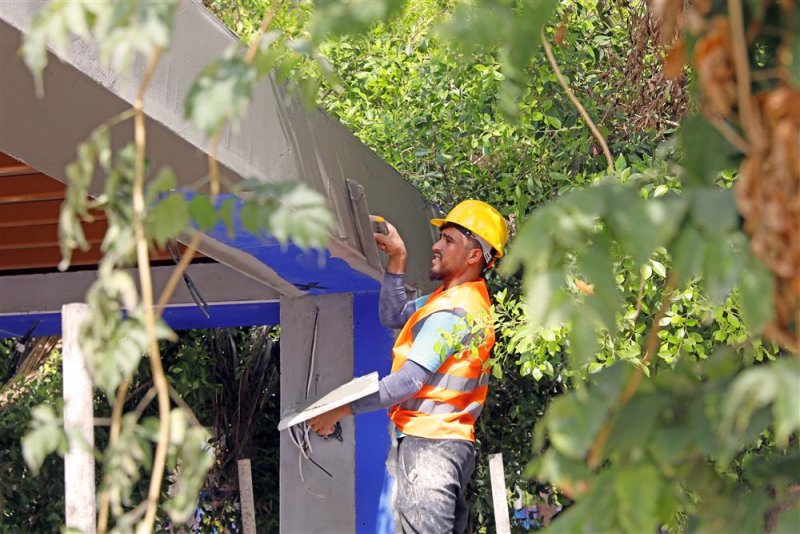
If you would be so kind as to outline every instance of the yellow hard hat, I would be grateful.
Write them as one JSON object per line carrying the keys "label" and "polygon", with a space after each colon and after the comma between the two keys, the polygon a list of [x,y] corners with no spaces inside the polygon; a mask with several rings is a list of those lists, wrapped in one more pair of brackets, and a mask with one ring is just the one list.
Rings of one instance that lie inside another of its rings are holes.
{"label": "yellow hard hat", "polygon": [[453,208],[444,219],[436,218],[429,221],[435,226],[440,227],[448,223],[455,224],[480,237],[496,250],[496,258],[501,258],[504,254],[504,247],[508,238],[508,231],[506,223],[503,217],[495,208],[484,202],[477,200],[464,200]]}

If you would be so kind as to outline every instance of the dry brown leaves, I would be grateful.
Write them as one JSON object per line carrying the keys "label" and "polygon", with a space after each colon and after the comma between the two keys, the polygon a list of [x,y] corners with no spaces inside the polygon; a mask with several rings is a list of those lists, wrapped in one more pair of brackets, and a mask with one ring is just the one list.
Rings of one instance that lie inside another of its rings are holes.
{"label": "dry brown leaves", "polygon": [[[769,269],[775,280],[775,320],[766,328],[764,334],[800,356],[800,89],[790,85],[787,76],[782,76],[777,86],[753,96],[750,102],[738,95],[731,21],[728,17],[719,15],[708,18],[712,5],[711,0],[696,0],[689,2],[666,0],[651,0],[651,9],[661,25],[661,43],[672,43],[670,52],[666,54],[664,73],[666,77],[678,77],[682,71],[685,60],[685,42],[678,34],[688,31],[699,37],[691,59],[700,85],[702,111],[730,141],[731,135],[743,122],[741,107],[744,101],[753,123],[743,133],[747,156],[741,166],[736,189],[736,201],[744,222],[744,229],[751,236],[751,250]],[[746,34],[749,42],[761,28],[752,23]],[[793,1],[778,0],[787,15],[794,7]]]}
{"label": "dry brown leaves", "polygon": [[[687,79],[683,74],[683,64],[679,65],[675,76],[665,81],[665,73],[648,65],[648,57],[659,47],[664,35],[659,25],[660,12],[652,8],[645,12],[631,7],[628,0],[617,0],[618,8],[629,10],[630,20],[630,34],[632,46],[626,57],[620,57],[619,67],[624,71],[619,84],[608,96],[613,101],[599,123],[605,123],[610,114],[617,112],[627,118],[627,123],[616,134],[625,139],[633,133],[655,132],[659,138],[668,130],[672,130],[684,115],[688,105]],[[682,2],[665,2],[664,7],[669,9],[673,5],[681,6]]]}
{"label": "dry brown leaves", "polygon": [[709,30],[703,38],[696,45],[694,56],[694,65],[696,69],[703,99],[702,107],[713,115],[724,118],[730,114],[732,107],[736,100],[736,86],[730,39],[730,27],[727,17],[717,16],[711,22]]}
{"label": "dry brown leaves", "polygon": [[756,148],[742,164],[736,188],[736,198],[739,209],[745,221],[745,229],[751,237],[751,249],[764,263],[774,276],[776,285],[775,300],[776,319],[766,333],[786,348],[799,353],[798,325],[800,325],[800,90],[783,86],[754,97],[757,125],[766,142],[760,148]]}

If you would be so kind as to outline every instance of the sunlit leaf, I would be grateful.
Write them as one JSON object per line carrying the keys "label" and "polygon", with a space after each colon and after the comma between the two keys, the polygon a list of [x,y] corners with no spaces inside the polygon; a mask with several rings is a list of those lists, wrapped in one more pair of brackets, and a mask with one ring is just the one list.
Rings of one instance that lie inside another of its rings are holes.
{"label": "sunlit leaf", "polygon": [[226,55],[205,67],[196,78],[185,101],[185,115],[194,125],[210,136],[229,120],[235,121],[243,115],[249,104],[256,77],[256,69],[231,49]]}
{"label": "sunlit leaf", "polygon": [[48,404],[41,404],[34,407],[31,413],[32,417],[29,430],[22,439],[22,455],[34,474],[38,473],[44,461],[48,455],[59,450],[63,452],[66,446],[66,437],[63,430],[61,419],[56,414],[52,406]]}
{"label": "sunlit leaf", "polygon": [[189,222],[189,208],[187,203],[181,194],[172,194],[151,209],[147,218],[147,228],[148,234],[156,243],[163,244],[169,240],[174,238],[187,229]]}
{"label": "sunlit leaf", "polygon": [[213,228],[216,224],[218,219],[218,214],[207,195],[195,195],[190,201],[188,205],[189,213],[192,219],[201,229],[206,230]]}

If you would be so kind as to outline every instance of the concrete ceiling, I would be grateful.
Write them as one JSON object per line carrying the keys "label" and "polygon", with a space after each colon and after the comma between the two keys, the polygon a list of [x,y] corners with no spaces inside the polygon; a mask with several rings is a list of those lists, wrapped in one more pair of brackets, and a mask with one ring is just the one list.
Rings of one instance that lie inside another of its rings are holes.
{"label": "concrete ceiling", "polygon": [[[413,288],[428,291],[427,273],[434,233],[427,221],[433,212],[420,193],[339,123],[319,110],[307,110],[268,79],[256,89],[252,103],[240,125],[223,133],[218,154],[224,176],[235,182],[251,176],[265,182],[300,180],[325,195],[336,222],[327,251],[306,253],[293,246],[282,246],[268,236],[256,238],[240,229],[231,238],[221,228],[206,234],[199,251],[220,263],[214,276],[229,276],[219,292],[209,293],[211,302],[247,302],[246,294],[231,298],[225,292],[235,284],[255,283],[264,290],[251,292],[253,302],[264,302],[264,294],[274,297],[322,293],[370,291],[377,289],[382,270],[367,218],[369,212],[383,215],[398,227],[409,248],[408,284]],[[66,181],[64,167],[74,158],[75,148],[100,123],[129,107],[144,66],[141,61],[135,65],[131,79],[110,71],[101,65],[95,48],[75,39],[61,58],[52,54],[44,76],[45,97],[35,98],[32,77],[17,54],[23,32],[44,2],[28,2],[0,2],[0,151],[59,181]],[[183,118],[183,101],[198,71],[238,40],[196,1],[184,1],[179,8],[171,48],[161,59],[145,99],[148,133],[148,157],[155,169],[167,164],[175,170],[181,184],[188,185],[207,174],[207,140]],[[59,301],[74,301],[88,274],[54,273],[47,279],[16,279],[0,275],[0,327],[19,314],[53,312]],[[57,284],[48,287],[70,287],[70,291],[58,292],[46,304],[26,305],[16,294],[29,283]],[[119,147],[131,141],[131,127],[120,127],[114,130],[113,144]],[[98,191],[103,177],[98,176],[93,190]],[[73,276],[83,281],[72,284]]]}

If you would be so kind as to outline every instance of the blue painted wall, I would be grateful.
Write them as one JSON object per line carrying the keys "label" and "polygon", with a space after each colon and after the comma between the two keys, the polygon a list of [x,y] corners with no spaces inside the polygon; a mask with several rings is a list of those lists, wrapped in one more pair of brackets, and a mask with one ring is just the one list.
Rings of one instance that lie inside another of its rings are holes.
{"label": "blue painted wall", "polygon": [[[355,449],[356,527],[358,533],[392,533],[393,529],[391,512],[384,497],[389,489],[385,463],[390,446],[389,429],[389,421],[385,409],[355,416]],[[353,301],[354,355],[354,376],[360,376],[377,370],[382,377],[389,373],[391,365],[391,350],[394,340],[394,332],[380,324],[378,314],[379,291],[355,294]]]}
{"label": "blue painted wall", "polygon": [[[243,202],[234,195],[221,195],[217,205],[228,199],[235,201],[232,220],[235,235],[230,235],[221,222],[207,234],[219,241],[248,253],[257,258],[272,269],[281,277],[302,290],[307,291],[310,295],[332,293],[347,293],[363,291],[377,291],[380,286],[379,282],[366,275],[351,268],[344,260],[331,257],[327,250],[320,251],[314,250],[306,251],[292,244],[281,244],[273,237],[265,233],[259,237],[251,234],[242,226],[239,212]],[[192,197],[189,192],[186,197]]]}

